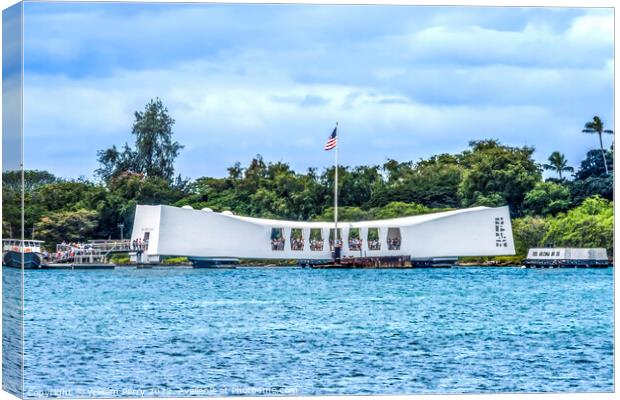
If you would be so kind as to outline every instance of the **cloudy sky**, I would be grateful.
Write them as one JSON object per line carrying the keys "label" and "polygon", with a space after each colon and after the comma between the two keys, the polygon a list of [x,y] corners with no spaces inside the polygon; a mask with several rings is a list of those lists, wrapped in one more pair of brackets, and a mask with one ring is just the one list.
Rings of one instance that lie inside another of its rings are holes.
{"label": "cloudy sky", "polygon": [[[175,120],[175,137],[185,146],[176,165],[179,172],[190,177],[225,175],[227,167],[240,160],[244,165],[258,152],[268,161],[286,161],[298,170],[332,165],[333,154],[321,150],[336,121],[340,121],[340,158],[345,165],[382,164],[386,159],[415,160],[442,152],[460,152],[471,139],[496,138],[507,144],[535,146],[537,161],[544,161],[554,149],[565,153],[570,163],[576,166],[588,150],[597,146],[597,138],[580,133],[584,123],[597,113],[613,129],[613,11],[604,9],[269,5],[115,4],[25,3],[24,39],[25,53],[24,121],[26,168],[47,169],[63,177],[93,176],[96,150],[131,141],[132,114],[153,97],[161,97]],[[608,146],[613,137],[605,137]]]}

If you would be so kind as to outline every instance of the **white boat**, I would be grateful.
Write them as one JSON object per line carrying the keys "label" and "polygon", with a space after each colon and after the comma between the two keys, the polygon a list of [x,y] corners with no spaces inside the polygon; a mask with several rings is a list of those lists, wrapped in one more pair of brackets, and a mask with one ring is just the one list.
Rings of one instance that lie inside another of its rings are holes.
{"label": "white boat", "polygon": [[15,268],[34,269],[38,269],[42,267],[43,255],[42,257],[41,245],[45,242],[37,240],[4,239],[3,240],[3,265]]}

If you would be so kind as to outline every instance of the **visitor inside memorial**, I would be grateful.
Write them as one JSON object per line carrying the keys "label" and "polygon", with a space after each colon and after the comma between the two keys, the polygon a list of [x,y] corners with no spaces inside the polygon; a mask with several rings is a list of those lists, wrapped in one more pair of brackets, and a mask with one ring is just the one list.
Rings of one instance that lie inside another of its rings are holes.
{"label": "visitor inside memorial", "polygon": [[362,240],[360,236],[360,232],[359,228],[351,228],[349,231],[349,235],[348,242],[349,250],[354,251],[361,251],[362,247]]}
{"label": "visitor inside memorial", "polygon": [[399,250],[400,248],[401,242],[401,238],[400,229],[398,228],[389,228],[388,231],[387,242],[388,246],[388,250]]}
{"label": "visitor inside memorial", "polygon": [[368,231],[368,235],[367,239],[368,247],[369,250],[377,251],[381,249],[381,243],[379,239],[379,229],[377,228],[369,228]]}
{"label": "visitor inside memorial", "polygon": [[271,239],[271,246],[272,250],[277,251],[283,251],[285,246],[285,239],[283,233],[283,229],[281,228],[272,228]]}
{"label": "visitor inside memorial", "polygon": [[332,228],[331,227],[329,237],[329,241],[330,251],[334,251],[334,244],[339,245],[337,246],[342,246],[342,232],[341,228],[338,228],[338,236],[336,240],[334,240],[335,234],[334,236],[335,230],[336,229]]}
{"label": "visitor inside memorial", "polygon": [[303,251],[304,249],[304,241],[302,229],[298,228],[293,228],[291,231],[291,250],[296,251]]}
{"label": "visitor inside memorial", "polygon": [[324,241],[322,235],[321,229],[315,228],[314,228],[310,230],[310,250],[313,251],[323,251],[323,247]]}

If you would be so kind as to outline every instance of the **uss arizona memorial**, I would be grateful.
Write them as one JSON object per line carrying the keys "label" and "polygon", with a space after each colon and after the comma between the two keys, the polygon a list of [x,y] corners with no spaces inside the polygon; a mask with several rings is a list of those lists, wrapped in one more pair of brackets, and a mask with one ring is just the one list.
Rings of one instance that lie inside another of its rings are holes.
{"label": "uss arizona memorial", "polygon": [[[226,211],[219,213],[209,209],[195,210],[189,206],[179,207],[160,205],[137,205],[131,240],[148,240],[148,248],[142,256],[142,262],[158,262],[162,256],[185,256],[194,261],[210,261],[233,260],[241,258],[259,259],[330,260],[332,256],[335,223],[331,222],[305,222],[255,218],[236,215]],[[465,209],[392,219],[356,222],[338,222],[338,238],[342,239],[341,245],[342,257],[410,257],[414,259],[425,259],[454,258],[460,256],[494,256],[515,254],[511,223],[508,207],[476,207]]]}

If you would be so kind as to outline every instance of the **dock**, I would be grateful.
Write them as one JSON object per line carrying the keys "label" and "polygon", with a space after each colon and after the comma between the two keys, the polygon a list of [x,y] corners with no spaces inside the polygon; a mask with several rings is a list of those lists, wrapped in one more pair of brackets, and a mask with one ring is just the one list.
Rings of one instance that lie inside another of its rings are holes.
{"label": "dock", "polygon": [[109,261],[110,256],[116,253],[132,252],[130,240],[92,240],[84,244],[82,248],[76,248],[64,243],[56,245],[56,252],[52,257],[50,261],[42,263],[39,269],[68,269],[72,270],[77,269],[85,270],[92,269],[113,269],[117,266]]}
{"label": "dock", "polygon": [[96,270],[105,269],[112,269],[116,268],[116,265],[111,263],[49,263],[47,264],[43,264],[40,269],[66,270],[73,270],[77,269],[84,270],[91,270],[98,269]]}
{"label": "dock", "polygon": [[523,265],[528,268],[607,268],[613,266],[613,262],[609,259],[606,249],[602,248],[531,248],[528,251],[527,259],[523,260]]}
{"label": "dock", "polygon": [[399,256],[397,257],[346,257],[339,260],[330,260],[326,262],[310,263],[307,265],[311,268],[318,269],[355,269],[400,268],[412,268],[411,257]]}

